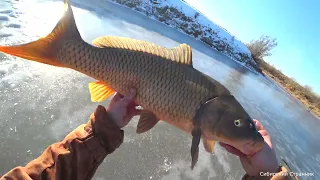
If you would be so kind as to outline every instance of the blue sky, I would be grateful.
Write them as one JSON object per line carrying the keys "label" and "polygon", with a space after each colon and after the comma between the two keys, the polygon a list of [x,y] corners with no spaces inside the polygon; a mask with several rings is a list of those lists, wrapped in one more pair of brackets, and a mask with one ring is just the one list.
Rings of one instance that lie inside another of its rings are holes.
{"label": "blue sky", "polygon": [[309,85],[320,95],[320,0],[218,0],[185,0],[205,15],[214,22],[225,28],[243,42],[248,42],[259,37],[263,34],[277,38],[278,46],[274,49],[271,57],[265,58],[269,63],[274,65],[284,73],[290,77],[294,77],[301,85]]}

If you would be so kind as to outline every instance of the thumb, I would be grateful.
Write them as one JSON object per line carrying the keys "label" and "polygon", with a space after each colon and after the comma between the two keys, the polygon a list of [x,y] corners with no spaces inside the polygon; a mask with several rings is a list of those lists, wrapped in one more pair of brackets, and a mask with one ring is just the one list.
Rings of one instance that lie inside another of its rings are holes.
{"label": "thumb", "polygon": [[130,102],[131,103],[134,99],[136,94],[136,90],[132,88],[129,90],[129,93],[121,99],[120,104],[123,106],[128,106]]}
{"label": "thumb", "polygon": [[110,102],[110,104],[114,104],[122,99],[123,97],[120,93],[116,92],[112,98]]}

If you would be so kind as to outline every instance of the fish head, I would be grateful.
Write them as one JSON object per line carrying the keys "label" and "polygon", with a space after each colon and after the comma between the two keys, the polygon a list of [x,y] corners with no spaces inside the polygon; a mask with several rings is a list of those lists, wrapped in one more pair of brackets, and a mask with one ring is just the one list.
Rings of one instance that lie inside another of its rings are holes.
{"label": "fish head", "polygon": [[261,150],[265,143],[263,138],[256,128],[255,124],[253,120],[243,108],[240,104],[231,94],[227,96],[217,97],[209,101],[202,106],[196,119],[201,125],[202,134],[206,139],[218,141],[230,145],[239,150],[243,153],[249,156]]}

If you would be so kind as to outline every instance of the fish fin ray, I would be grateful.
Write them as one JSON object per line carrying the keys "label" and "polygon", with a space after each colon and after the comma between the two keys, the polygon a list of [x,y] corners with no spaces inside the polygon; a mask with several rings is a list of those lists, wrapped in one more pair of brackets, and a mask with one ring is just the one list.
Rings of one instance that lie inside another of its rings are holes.
{"label": "fish fin ray", "polygon": [[203,141],[203,145],[206,151],[210,153],[213,153],[214,152],[215,142],[216,141],[210,140],[203,138],[202,141]]}
{"label": "fish fin ray", "polygon": [[143,133],[150,130],[151,129],[159,122],[159,120],[156,116],[155,114],[148,110],[142,110],[137,127],[136,132],[139,134]]}
{"label": "fish fin ray", "polygon": [[193,169],[196,164],[198,160],[199,152],[199,145],[201,137],[201,129],[196,127],[194,129],[193,127],[192,134],[193,138],[192,136],[191,154],[192,161],[191,164],[191,169]]}
{"label": "fish fin ray", "polygon": [[91,97],[91,101],[94,102],[101,102],[108,98],[110,96],[116,92],[111,88],[109,87],[105,84],[99,81],[95,82],[93,82],[89,83],[89,89]]}
{"label": "fish fin ray", "polygon": [[0,51],[11,55],[38,62],[51,65],[61,67],[65,66],[56,60],[56,56],[59,51],[61,47],[61,43],[66,39],[80,39],[82,40],[79,32],[77,28],[71,7],[68,0],[64,0],[65,9],[65,13],[56,25],[54,29],[48,35],[37,40],[29,43],[19,45],[9,46],[0,46]]}
{"label": "fish fin ray", "polygon": [[180,44],[180,45],[176,47],[171,49],[159,46],[150,42],[146,41],[123,37],[109,36],[101,36],[103,37],[99,37],[92,41],[92,44],[97,47],[104,48],[117,48],[136,51],[139,51],[151,54],[174,61],[179,63],[188,65],[193,66],[192,59],[192,49],[189,45],[185,44]]}

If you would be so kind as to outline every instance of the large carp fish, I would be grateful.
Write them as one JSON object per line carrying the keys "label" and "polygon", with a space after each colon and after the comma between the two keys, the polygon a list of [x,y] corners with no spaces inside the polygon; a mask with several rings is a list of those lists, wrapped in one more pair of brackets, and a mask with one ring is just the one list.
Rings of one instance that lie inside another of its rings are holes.
{"label": "large carp fish", "polygon": [[160,120],[168,123],[184,131],[192,136],[191,153],[192,160],[191,166],[192,170],[198,159],[200,138],[202,138],[203,144],[206,151],[212,153],[216,141],[222,142],[232,146],[249,156],[260,150],[264,144],[264,140],[256,128],[253,120],[230,92],[220,83],[194,68],[192,62],[192,49],[188,44],[182,44],[172,49],[164,48],[146,41],[122,37],[105,36],[95,39],[91,45],[83,40],[77,28],[72,9],[69,2],[65,0],[65,13],[50,34],[33,42],[19,45],[7,46],[0,46],[0,51],[11,55],[46,64],[76,70],[97,80],[88,84],[92,102],[102,102],[116,92],[126,95],[131,87],[136,88],[137,92],[135,103],[143,107],[137,127],[136,133],[143,133],[154,127]]}

